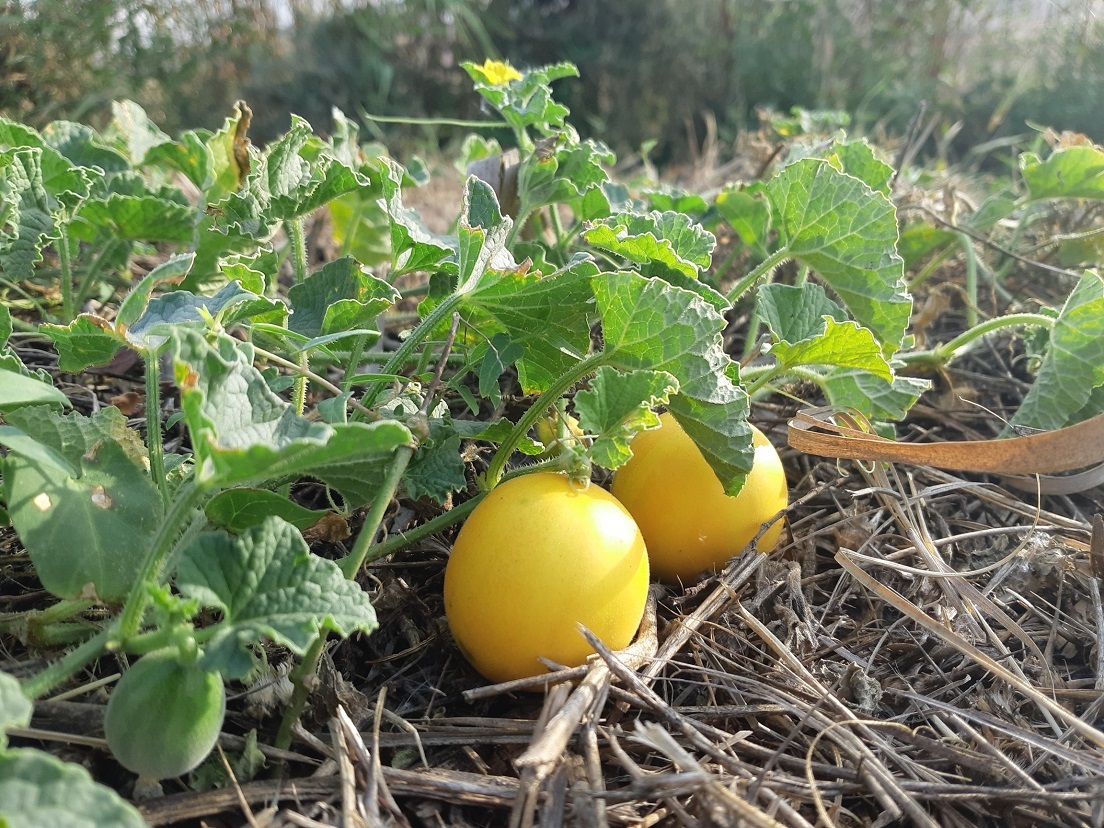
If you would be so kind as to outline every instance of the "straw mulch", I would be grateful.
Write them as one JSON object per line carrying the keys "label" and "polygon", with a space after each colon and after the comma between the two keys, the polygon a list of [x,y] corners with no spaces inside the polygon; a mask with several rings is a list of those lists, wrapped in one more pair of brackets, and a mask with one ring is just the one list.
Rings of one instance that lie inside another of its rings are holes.
{"label": "straw mulch", "polygon": [[[150,825],[195,826],[694,826],[1104,826],[1104,732],[1098,729],[1104,693],[1103,526],[1091,527],[1104,506],[1102,487],[1069,496],[1038,496],[1020,482],[913,467],[873,466],[813,457],[783,449],[792,492],[785,539],[774,553],[739,555],[724,571],[690,584],[659,587],[637,642],[615,654],[595,642],[599,655],[587,666],[512,685],[490,687],[461,659],[444,624],[440,587],[451,536],[435,538],[368,568],[362,580],[377,609],[381,627],[372,635],[334,644],[324,658],[310,708],[288,753],[269,748],[287,691],[287,654],[270,651],[271,673],[254,687],[233,687],[222,748],[229,774],[215,790],[191,790],[182,782],[166,782],[164,796],[141,804]],[[993,410],[1006,412],[1023,390],[1014,365],[1015,342],[995,343],[942,378],[952,382],[925,398],[899,428],[899,439],[926,442],[995,436],[1002,424],[986,409],[954,403],[965,389]],[[32,727],[12,742],[43,746],[89,767],[97,778],[130,795],[134,781],[111,761],[98,734],[106,692],[39,703]],[[778,446],[785,446],[787,420],[799,404],[757,404],[753,417]],[[397,533],[433,515],[423,503],[395,504],[385,528]],[[0,589],[0,612],[15,612],[46,604],[46,596],[7,588]],[[2,666],[24,674],[42,665],[41,657],[12,645]],[[266,764],[247,773],[237,758],[254,728]],[[10,534],[0,539],[7,567],[20,557]],[[106,658],[91,679],[119,669]]]}
{"label": "straw mulch", "polygon": [[383,626],[370,638],[337,646],[294,754],[271,777],[212,792],[174,794],[144,806],[151,824],[343,826],[528,826],[775,825],[1090,826],[1104,818],[1104,733],[1095,729],[1104,695],[1104,667],[1097,644],[1104,632],[1099,573],[1103,536],[1093,543],[1081,506],[1066,497],[1040,510],[1028,496],[924,468],[860,468],[787,454],[794,484],[789,543],[771,555],[745,554],[720,574],[685,588],[655,588],[655,607],[636,642],[620,654],[605,650],[587,667],[553,673],[538,685],[485,687],[457,653],[441,623],[440,586],[447,543],[431,543],[371,572]]}

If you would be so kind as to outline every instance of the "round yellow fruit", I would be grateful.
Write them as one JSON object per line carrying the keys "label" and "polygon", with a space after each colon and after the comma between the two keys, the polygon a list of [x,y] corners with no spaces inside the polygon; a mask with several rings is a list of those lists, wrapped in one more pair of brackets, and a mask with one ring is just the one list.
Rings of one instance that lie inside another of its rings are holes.
{"label": "round yellow fruit", "polygon": [[444,598],[446,617],[459,648],[478,671],[491,681],[499,682],[546,673],[539,656],[570,667],[582,664],[593,651],[577,627],[581,623],[614,650],[629,645],[642,619],[649,582],[648,558],[643,538],[631,516],[613,496],[596,485],[578,486],[559,473],[536,473],[508,480],[497,487],[474,509],[458,535],[445,571]]}
{"label": "round yellow fruit", "polygon": [[[663,413],[659,428],[639,433],[631,442],[632,458],[615,472],[610,490],[636,519],[647,545],[653,573],[663,580],[689,580],[704,571],[717,569],[745,549],[766,522],[787,506],[787,488],[784,470],[776,450],[759,430],[753,426],[754,464],[743,489],[734,498],[726,495],[719,480],[696,446],[670,413]],[[759,539],[757,550],[769,553],[777,544],[784,524],[780,518]]]}

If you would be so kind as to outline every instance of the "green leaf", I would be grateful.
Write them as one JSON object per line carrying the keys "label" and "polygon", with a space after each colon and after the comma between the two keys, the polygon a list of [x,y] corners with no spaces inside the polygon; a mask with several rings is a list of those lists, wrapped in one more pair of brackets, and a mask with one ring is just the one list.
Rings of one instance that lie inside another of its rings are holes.
{"label": "green leaf", "polygon": [[181,135],[179,141],[162,143],[150,148],[145,157],[145,163],[148,167],[175,169],[187,177],[204,194],[214,182],[214,157],[208,142],[211,133],[188,130]]}
{"label": "green leaf", "polygon": [[1029,199],[1070,198],[1104,199],[1104,149],[1094,146],[1071,146],[1055,150],[1044,162],[1031,153],[1025,153],[1020,156],[1021,173],[1028,190]]}
{"label": "green leaf", "polygon": [[845,318],[842,309],[830,300],[819,285],[807,282],[799,286],[772,284],[762,286],[758,298],[757,311],[768,325],[773,337],[770,353],[786,369],[802,365],[824,365],[865,369],[888,381],[892,380],[892,372],[880,345],[870,331]]}
{"label": "green leaf", "polygon": [[125,344],[124,340],[116,334],[111,323],[93,314],[81,314],[66,326],[44,324],[40,326],[40,331],[52,340],[59,355],[58,370],[70,373],[80,373],[88,367],[107,364]]}
{"label": "green leaf", "polygon": [[0,426],[0,442],[11,450],[2,467],[5,499],[14,525],[45,589],[62,598],[78,598],[90,584],[101,601],[119,600],[128,594],[161,522],[163,506],[160,494],[143,470],[120,443],[108,440],[97,441],[73,465],[57,452],[33,440],[12,426]]}
{"label": "green leaf", "polygon": [[699,194],[672,187],[665,187],[660,189],[650,189],[646,188],[641,191],[641,196],[647,200],[649,208],[654,211],[683,213],[700,221],[709,210],[709,205],[705,198]]}
{"label": "green leaf", "polygon": [[715,204],[717,210],[736,232],[745,245],[758,249],[766,242],[770,227],[771,218],[768,203],[759,195],[763,189],[761,185],[732,184],[725,187],[716,197]]}
{"label": "green leaf", "polygon": [[490,401],[496,409],[501,401],[499,381],[501,376],[525,354],[525,347],[511,340],[507,334],[500,332],[495,334],[489,339],[479,367],[478,375],[480,395]]}
{"label": "green leaf", "polygon": [[[112,147],[90,127],[69,121],[54,121],[44,127],[41,138],[45,145],[54,149],[72,164],[79,167],[98,167],[110,175],[130,170],[129,162],[124,154]],[[22,146],[37,146],[39,143],[23,141]]]}
{"label": "green leaf", "polygon": [[893,168],[878,158],[871,147],[865,139],[836,144],[828,159],[837,169],[864,182],[873,190],[889,197],[890,193],[890,182],[894,173]]}
{"label": "green leaf", "polygon": [[120,139],[132,163],[137,166],[144,162],[148,153],[154,148],[163,144],[171,143],[171,138],[155,125],[141,106],[130,100],[112,102],[112,116],[111,129]]}
{"label": "green leaf", "polygon": [[794,343],[822,335],[824,329],[824,316],[843,322],[846,318],[844,311],[829,298],[821,286],[807,282],[798,286],[775,284],[764,285],[758,292],[756,311],[769,328],[775,341]]}
{"label": "green leaf", "polygon": [[862,369],[889,382],[894,378],[889,362],[884,358],[882,347],[869,330],[852,321],[839,322],[829,317],[821,319],[825,326],[819,335],[796,343],[778,342],[771,346],[769,352],[783,366],[788,369],[803,365],[823,365]]}
{"label": "green leaf", "polygon": [[610,210],[609,200],[603,194],[603,186],[610,181],[605,166],[614,164],[615,156],[603,143],[588,140],[579,143],[573,134],[560,133],[550,140],[555,142],[551,150],[541,149],[523,159],[518,172],[518,195],[524,210],[529,211],[548,205],[577,202],[591,192],[600,196],[601,205],[596,208],[592,202],[586,209],[588,219],[598,212]]}
{"label": "green leaf", "polygon": [[0,365],[0,411],[6,414],[20,407],[35,405],[51,405],[65,408],[71,405],[67,397],[59,390],[49,384]]}
{"label": "green leaf", "polygon": [[[500,418],[489,422],[452,419],[451,423],[463,439],[475,440],[495,444],[499,444],[506,440],[512,433],[515,424],[504,418]],[[529,437],[523,437],[516,450],[528,456],[538,456],[544,451],[544,446],[539,442]]]}
{"label": "green leaf", "polygon": [[5,349],[7,345],[14,328],[12,317],[7,305],[0,305],[0,349]]}
{"label": "green leaf", "polygon": [[594,223],[583,235],[588,243],[640,265],[640,272],[645,276],[656,277],[696,293],[719,310],[728,309],[727,300],[711,288],[699,281],[700,273],[710,266],[716,241],[714,236],[687,216],[676,212],[642,214],[629,212],[618,214]]}
{"label": "green leaf", "polygon": [[383,420],[371,424],[355,423],[332,426],[296,415],[293,408],[271,391],[262,374],[253,367],[251,346],[221,334],[209,345],[199,332],[177,327],[172,333],[174,370],[196,458],[196,478],[201,486],[227,486],[309,475],[322,479],[339,490],[355,507],[373,498],[396,448],[414,442],[408,429],[398,422]]}
{"label": "green leaf", "polygon": [[917,400],[930,386],[930,381],[914,378],[897,376],[890,382],[867,371],[848,368],[841,368],[829,373],[822,382],[828,400],[834,406],[855,409],[870,419],[897,421],[904,419],[907,413]]}
{"label": "green leaf", "polygon": [[120,195],[113,193],[105,200],[90,200],[81,211],[82,220],[107,229],[118,239],[135,241],[187,243],[192,241],[194,227],[198,214],[193,207],[151,196]]}
{"label": "green leaf", "polygon": [[[487,228],[469,221],[468,212],[473,202],[473,194],[490,192],[487,184],[472,176],[466,183],[463,200],[464,208],[457,232],[457,255],[458,275],[456,291],[464,294],[478,287],[485,281],[484,276],[490,271],[514,270],[518,267],[506,245],[512,225],[512,219],[500,216],[501,222]],[[486,208],[486,199],[475,195],[477,213],[477,217],[483,220],[489,219],[491,211]]]}
{"label": "green leaf", "polygon": [[357,631],[369,634],[378,624],[368,596],[355,581],[346,580],[335,562],[312,555],[298,530],[280,518],[272,517],[234,537],[223,532],[206,533],[198,537],[181,555],[175,583],[182,594],[200,601],[203,606],[220,610],[223,616],[214,636],[208,641],[200,663],[207,669],[218,670],[229,678],[241,678],[253,665],[250,647],[266,637],[302,656],[318,634],[333,632],[344,638]]}
{"label": "green leaf", "polygon": [[[142,326],[151,326],[157,311],[141,323],[142,316],[149,306],[151,291],[163,284],[177,282],[184,278],[193,260],[193,254],[173,256],[156,267],[131,290],[121,304],[114,321],[108,321],[94,314],[81,314],[66,326],[47,324],[40,326],[41,331],[52,339],[59,354],[59,369],[76,374],[93,365],[107,364],[121,348],[128,345],[144,353],[153,347],[159,347],[164,337],[152,339],[141,335]],[[139,333],[132,336],[130,328],[139,322]]]}
{"label": "green leaf", "polygon": [[376,317],[399,300],[399,293],[394,287],[366,272],[356,260],[349,256],[328,263],[312,274],[304,281],[291,287],[288,293],[293,312],[287,325],[291,330],[309,337],[314,337],[374,325]]}
{"label": "green leaf", "polygon": [[211,154],[212,166],[204,192],[208,202],[216,202],[239,189],[247,177],[248,165],[243,169],[235,152],[235,147],[239,140],[243,141],[248,150],[248,141],[243,133],[248,127],[250,117],[240,105],[236,104],[233,115],[225,119],[222,128],[206,140],[206,146]]}
{"label": "green leaf", "polygon": [[137,465],[144,465],[147,455],[146,448],[138,432],[127,425],[127,421],[118,408],[109,405],[88,416],[75,412],[63,415],[44,407],[22,409],[5,415],[8,424],[14,426],[39,443],[60,455],[69,466],[77,469],[85,457],[96,450],[101,443],[110,442],[117,444]]}
{"label": "green leaf", "polygon": [[457,339],[473,347],[472,360],[482,359],[492,337],[501,332],[508,335],[511,343],[524,349],[518,364],[519,381],[525,393],[540,393],[589,351],[593,306],[589,278],[595,268],[588,263],[581,264],[549,277],[532,272],[488,270],[477,287],[464,295],[461,313],[464,323]]}
{"label": "green leaf", "polygon": [[218,493],[208,501],[204,508],[205,514],[212,523],[232,533],[239,533],[262,522],[269,517],[279,517],[303,532],[331,513],[326,510],[314,510],[306,508],[273,491],[253,488],[231,488]]}
{"label": "green leaf", "polygon": [[25,727],[30,724],[33,708],[31,701],[23,694],[19,681],[13,676],[4,672],[0,672],[0,756],[7,743],[5,732],[10,727]]}
{"label": "green leaf", "polygon": [[34,749],[20,749],[0,754],[0,824],[7,828],[41,828],[48,825],[52,828],[144,828],[146,824],[136,809],[109,788],[95,782],[84,767],[74,763],[64,762],[49,754]]}
{"label": "green leaf", "polygon": [[450,493],[463,490],[467,485],[465,464],[460,454],[461,438],[448,420],[431,422],[430,438],[420,442],[402,479],[408,495],[413,499],[429,497],[441,504],[445,503]]}
{"label": "green leaf", "polygon": [[567,77],[578,77],[578,69],[573,65],[566,62],[516,72],[522,77],[508,80],[502,77],[509,74],[487,64],[480,65],[470,62],[462,62],[462,66],[473,80],[476,91],[509,122],[516,132],[522,132],[531,126],[544,135],[550,135],[564,127],[565,119],[569,112],[566,107],[553,100],[550,85],[552,81]]}
{"label": "green leaf", "polygon": [[469,176],[465,183],[461,214],[465,223],[470,227],[479,227],[488,231],[503,223],[503,215],[496,195],[493,188],[486,182],[474,176]]}
{"label": "green leaf", "polygon": [[453,260],[452,268],[444,268],[455,274],[454,260],[458,252],[458,243],[455,236],[432,233],[425,227],[416,210],[403,206],[401,190],[404,182],[404,172],[401,166],[389,158],[383,158],[384,174],[382,180],[385,206],[390,222],[390,235],[393,272],[404,273],[441,268],[447,260]]}
{"label": "green leaf", "polygon": [[959,241],[958,233],[922,222],[917,222],[903,229],[898,244],[898,251],[904,262],[907,270],[912,270],[926,257],[933,253]]}
{"label": "green leaf", "polygon": [[771,205],[774,222],[787,254],[813,269],[830,286],[858,322],[872,331],[889,355],[901,346],[911,313],[912,300],[904,284],[903,262],[895,250],[898,233],[894,207],[885,196],[870,189],[864,182],[836,170],[828,163],[815,159],[804,159],[788,166],[768,182],[765,189]]}
{"label": "green leaf", "polygon": [[334,240],[343,255],[350,255],[367,266],[374,266],[390,261],[390,221],[388,215],[379,202],[379,193],[357,191],[344,195],[329,202],[328,207],[331,216]]}
{"label": "green leaf", "polygon": [[624,464],[632,455],[629,445],[632,439],[639,431],[659,427],[659,417],[652,410],[655,406],[667,404],[671,395],[678,392],[679,384],[675,377],[664,371],[638,370],[621,373],[607,366],[602,366],[596,372],[587,389],[579,391],[572,402],[584,433],[594,436],[589,455],[597,464],[608,469],[615,469]]}
{"label": "green leaf", "polygon": [[670,399],[669,409],[709,461],[728,494],[737,494],[753,462],[747,395],[738,383],[738,368],[725,353],[721,333],[727,325],[723,316],[693,293],[634,273],[602,273],[591,280],[601,318],[607,364],[624,371],[643,369],[668,372],[679,382],[679,393]]}
{"label": "green leaf", "polygon": [[336,197],[361,187],[371,186],[369,180],[360,173],[347,167],[325,152],[314,157],[313,163],[305,157],[307,145],[313,138],[312,128],[305,120],[293,115],[290,130],[269,146],[263,156],[254,165],[243,186],[220,203],[228,227],[250,238],[263,239],[274,233],[277,223],[306,215]]}
{"label": "green leaf", "polygon": [[1104,279],[1096,271],[1088,271],[1080,280],[1062,307],[1050,333],[1049,340],[1038,374],[1011,423],[1050,430],[1076,422],[1073,417],[1084,408],[1095,388],[1104,385]]}
{"label": "green leaf", "polygon": [[187,291],[173,291],[157,297],[150,301],[143,314],[126,332],[127,341],[134,347],[149,351],[158,351],[174,330],[188,325],[198,329],[206,327],[206,315],[219,319],[230,315],[236,322],[254,315],[266,315],[278,310],[282,304],[244,289],[235,280],[228,283],[213,296],[199,296]]}
{"label": "green leaf", "polygon": [[194,261],[194,254],[184,254],[171,257],[154,268],[131,289],[120,305],[115,321],[117,327],[124,332],[139,320],[148,307],[150,299],[154,290],[168,284],[177,284],[185,278]]}
{"label": "green leaf", "polygon": [[[100,176],[99,170],[89,171],[73,168],[53,150],[33,147],[0,152],[0,268],[9,279],[16,281],[30,279],[46,245],[60,237],[56,222],[64,212],[73,210],[88,196],[94,179]],[[52,158],[60,163],[53,175],[49,175],[43,162]]]}

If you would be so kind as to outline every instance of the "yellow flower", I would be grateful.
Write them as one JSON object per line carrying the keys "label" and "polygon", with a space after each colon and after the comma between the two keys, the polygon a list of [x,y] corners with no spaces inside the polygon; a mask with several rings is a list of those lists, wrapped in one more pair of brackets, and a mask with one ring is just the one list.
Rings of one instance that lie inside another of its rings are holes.
{"label": "yellow flower", "polygon": [[483,65],[477,68],[485,75],[487,83],[497,86],[504,85],[513,80],[521,80],[523,76],[516,69],[506,62],[487,59]]}

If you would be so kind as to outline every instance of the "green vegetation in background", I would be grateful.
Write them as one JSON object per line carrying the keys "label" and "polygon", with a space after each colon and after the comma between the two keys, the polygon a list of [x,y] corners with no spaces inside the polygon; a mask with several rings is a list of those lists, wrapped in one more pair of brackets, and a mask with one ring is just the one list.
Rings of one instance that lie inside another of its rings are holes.
{"label": "green vegetation in background", "polygon": [[[964,152],[976,144],[1024,131],[1028,120],[1104,138],[1104,21],[1093,15],[1089,0],[1044,5],[1030,0],[917,0],[908,4],[854,0],[694,0],[420,0],[351,5],[334,0],[245,0],[231,4],[203,0],[181,3],[164,0],[23,0],[6,5],[0,17],[0,113],[37,126],[58,118],[106,123],[111,99],[135,99],[170,133],[199,126],[215,129],[237,98],[247,99],[255,111],[254,136],[265,141],[287,130],[291,112],[325,125],[334,106],[351,115],[480,118],[455,69],[462,60],[502,55],[521,67],[570,60],[590,82],[565,86],[559,96],[572,109],[581,136],[597,136],[622,154],[654,140],[657,160],[685,160],[705,141],[713,119],[722,142],[758,125],[758,110],[837,109],[850,113],[860,131],[902,133],[923,100],[928,106],[931,139]],[[452,127],[385,129],[376,123],[377,137],[439,145],[464,134]]]}

